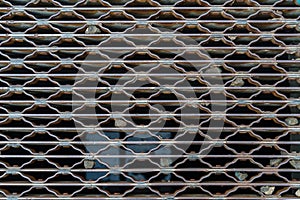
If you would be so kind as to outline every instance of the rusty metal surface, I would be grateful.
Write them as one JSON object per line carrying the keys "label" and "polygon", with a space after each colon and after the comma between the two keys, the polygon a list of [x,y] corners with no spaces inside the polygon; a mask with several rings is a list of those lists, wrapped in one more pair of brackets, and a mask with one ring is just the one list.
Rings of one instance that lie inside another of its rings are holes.
{"label": "rusty metal surface", "polygon": [[298,199],[300,195],[300,114],[300,21],[299,1],[285,0],[133,0],[80,0],[2,0],[0,6],[0,199],[144,199]]}

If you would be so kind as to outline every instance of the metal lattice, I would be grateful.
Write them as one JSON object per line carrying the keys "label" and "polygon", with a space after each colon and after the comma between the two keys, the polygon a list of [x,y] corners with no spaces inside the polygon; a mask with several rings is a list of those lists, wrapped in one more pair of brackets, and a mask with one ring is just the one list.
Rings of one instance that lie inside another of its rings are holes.
{"label": "metal lattice", "polygon": [[300,67],[300,8],[296,1],[286,0],[119,0],[1,0],[0,5],[0,150],[0,199],[104,199],[108,198],[143,199],[295,199],[300,197],[299,123]]}

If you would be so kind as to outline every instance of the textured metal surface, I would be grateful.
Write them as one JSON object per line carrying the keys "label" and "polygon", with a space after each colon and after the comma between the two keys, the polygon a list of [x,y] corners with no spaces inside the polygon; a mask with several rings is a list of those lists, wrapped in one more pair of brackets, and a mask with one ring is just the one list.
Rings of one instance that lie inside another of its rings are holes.
{"label": "textured metal surface", "polygon": [[[2,0],[0,5],[0,199],[104,199],[108,198],[141,199],[294,199],[300,198],[300,149],[299,145],[300,77],[300,9],[298,1],[286,0],[134,0],[130,1],[120,0],[78,0]],[[185,112],[186,107],[197,112]]]}

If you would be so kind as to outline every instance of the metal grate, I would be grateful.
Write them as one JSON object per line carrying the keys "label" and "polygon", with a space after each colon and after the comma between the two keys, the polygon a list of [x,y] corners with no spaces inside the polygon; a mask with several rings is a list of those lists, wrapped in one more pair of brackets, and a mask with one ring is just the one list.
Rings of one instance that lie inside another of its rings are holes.
{"label": "metal grate", "polygon": [[121,199],[287,199],[300,198],[299,122],[300,68],[300,8],[297,1],[285,0],[119,0],[21,0],[2,0],[0,4],[0,193],[0,199]]}

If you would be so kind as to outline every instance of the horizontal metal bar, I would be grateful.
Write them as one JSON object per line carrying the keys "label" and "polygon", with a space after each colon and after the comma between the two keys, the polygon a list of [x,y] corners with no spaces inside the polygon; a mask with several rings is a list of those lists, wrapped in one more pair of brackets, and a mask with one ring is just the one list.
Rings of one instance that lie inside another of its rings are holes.
{"label": "horizontal metal bar", "polygon": [[[246,113],[244,114],[240,113],[238,114],[217,112],[219,113],[208,113],[202,114],[192,113],[188,114],[184,113],[178,114],[170,112],[171,113],[150,114],[134,114],[136,113],[128,114],[124,113],[118,114],[122,117],[145,117],[149,118],[166,117],[174,117],[178,116],[183,117],[209,117],[213,116],[232,117],[241,117],[248,118],[265,117],[269,117],[270,119],[270,113],[250,113],[252,114]],[[21,113],[17,116],[24,117],[39,117],[48,118],[59,117],[62,115],[60,114],[29,114]],[[91,114],[93,113],[87,114],[81,114],[73,113],[69,116],[76,117],[112,117],[113,119],[113,114]],[[271,118],[280,117],[299,117],[299,113],[291,114],[283,114],[273,113],[271,114]],[[0,118],[6,117],[10,117],[12,115],[8,114],[0,114]]]}
{"label": "horizontal metal bar", "polygon": [[[70,131],[74,132],[81,131],[127,131],[144,130],[169,131],[177,131],[179,130],[184,131],[183,127],[149,127],[145,126],[135,127],[123,127],[119,128],[111,127],[104,128],[106,127],[91,126],[93,125],[86,127],[47,127],[43,126],[29,127],[6,127],[2,125],[2,127],[0,127],[0,130],[5,131],[23,131],[21,132],[30,131],[40,131],[41,128],[45,130],[46,131]],[[222,129],[224,131],[236,131],[238,130],[250,132],[248,131],[255,131],[274,132],[283,131],[300,132],[300,127],[248,127],[250,126],[242,127],[206,127],[190,126],[186,127],[189,128],[196,128],[199,130],[218,130]]]}
{"label": "horizontal metal bar", "polygon": [[[188,90],[192,91],[199,90],[215,90],[219,91],[230,90],[252,90],[263,91],[261,90],[278,91],[282,90],[291,91],[300,91],[300,86],[298,87],[286,87],[266,86],[246,87],[247,86],[241,87],[237,87],[231,86],[233,87],[223,86],[219,86],[189,87],[181,87],[171,86],[165,87],[161,86],[153,87],[138,87],[120,86],[116,85],[118,86],[98,87],[83,87],[75,86],[71,88],[74,90],[82,90],[80,91],[89,90],[113,90],[116,88],[121,88],[123,91],[128,90],[157,90],[161,89],[178,90],[184,90],[188,91]],[[27,87],[25,86],[21,88],[24,90],[41,90],[45,91],[50,90],[59,90],[62,88],[58,87]],[[3,90],[8,90],[11,88],[9,87],[0,87],[0,91]]]}
{"label": "horizontal metal bar", "polygon": [[[205,100],[193,99],[192,102],[194,103],[207,104],[219,103],[230,104],[290,104],[294,105],[295,104],[300,104],[300,102],[298,103],[293,99],[281,100],[268,100],[270,99],[262,100],[237,100]],[[45,103],[50,104],[66,104],[75,105],[80,104],[91,103],[90,101],[84,100],[77,100],[73,99],[75,100],[45,100]],[[140,100],[99,100],[95,99],[92,103],[114,104],[122,104],[127,105],[133,103],[139,103],[142,101]],[[172,103],[187,103],[191,102],[191,100],[154,100],[148,99],[150,100],[142,100],[145,102],[150,104],[153,103],[159,103],[163,104]],[[0,100],[0,104],[33,104],[38,102],[34,100]]]}
{"label": "horizontal metal bar", "polygon": [[[160,47],[146,46],[148,45],[142,46],[137,46],[133,47],[129,46],[122,46],[122,44],[121,43],[120,47],[109,47],[98,45],[100,46],[89,46],[81,47],[83,46],[73,47],[57,47],[59,46],[42,47],[38,48],[40,52],[41,51],[45,51],[58,50],[56,49],[63,50],[74,50],[78,51],[89,50],[120,50],[124,51],[124,47],[127,50],[171,50],[175,51],[180,50],[237,50],[241,48],[240,46],[220,47],[214,47],[192,46],[187,46],[183,47],[174,45],[175,46],[169,47]],[[286,45],[288,46],[268,47],[260,47],[250,46],[242,47],[244,49],[247,50],[289,50],[292,48],[299,48],[298,46]],[[38,47],[0,47],[0,50],[36,50],[37,48]]]}
{"label": "horizontal metal bar", "polygon": [[[124,32],[126,33],[108,33],[110,34],[104,33],[100,33],[96,34],[90,33],[89,34],[71,33],[73,37],[103,37],[105,36],[110,37],[116,35],[119,37],[133,37],[142,38],[151,36],[158,37],[163,37],[161,34],[157,33],[148,33],[140,34],[132,33],[128,33]],[[266,35],[274,37],[282,37],[286,36],[291,37],[299,37],[300,33],[270,33],[266,34],[262,33],[225,33],[221,32],[223,33],[216,33],[220,36],[229,36],[258,37],[256,36],[264,37],[264,35]],[[44,33],[36,33],[32,34],[28,33],[19,33],[15,34],[15,33],[0,34],[0,37],[13,37],[17,35],[17,36],[28,37],[60,37],[64,34],[70,32],[63,32],[59,33],[50,34]],[[185,37],[191,36],[200,37],[206,36],[209,37],[213,35],[210,33],[200,33],[202,34],[196,33],[184,33],[176,32],[174,33],[171,32],[166,34],[171,37],[176,37],[178,36]]]}
{"label": "horizontal metal bar", "polygon": [[[59,197],[55,197],[51,196],[47,197],[30,197],[30,199],[35,200],[50,200],[48,199],[54,200],[58,199],[71,200],[107,200],[108,198],[112,200],[120,200],[120,198],[126,200],[133,200],[131,199],[140,200],[150,200],[148,199],[155,200],[160,200],[164,197],[157,197],[157,195],[148,195],[147,193],[146,197],[142,197],[133,195],[129,195],[129,197],[124,197],[120,195],[122,197],[114,197],[118,195],[112,195],[112,197],[102,197],[99,195],[94,195],[98,197],[93,197],[93,195],[86,195],[90,197],[81,196],[77,197],[78,196],[72,197],[65,197],[67,196]],[[257,193],[257,197],[256,195],[232,197],[228,196],[224,197],[220,195],[219,194],[220,198],[231,200],[236,200],[237,198],[240,200],[278,200],[278,197],[260,197]],[[214,200],[219,197],[217,196],[211,197],[207,195],[208,196],[185,196],[185,194],[184,194],[177,197],[172,197],[172,199],[177,200]],[[28,200],[28,197],[18,197],[18,200]],[[299,200],[296,198],[287,198],[290,200]],[[0,196],[0,200],[7,200],[7,198],[1,198]],[[170,194],[168,197],[167,194],[165,198],[170,198]]]}
{"label": "horizontal metal bar", "polygon": [[[251,20],[247,19],[246,18],[245,23],[254,23],[263,24],[261,23],[273,24],[277,23],[284,24],[293,24],[297,25],[299,21],[291,19],[273,18],[277,20]],[[121,20],[117,21],[113,20],[103,20],[99,19],[97,20],[89,20],[89,22],[89,23],[98,24],[103,24],[107,23],[114,24],[118,21],[118,24],[135,24],[139,21],[133,20]],[[87,24],[88,22],[88,21],[87,21],[83,19],[79,19],[77,20],[48,20],[47,23],[52,24],[50,23],[69,24]],[[232,24],[237,23],[240,21],[236,19],[216,20],[207,20],[195,19],[197,20],[193,20],[193,22],[202,23],[227,23]],[[171,24],[177,23],[181,23],[185,24],[190,22],[190,20],[181,19],[179,20],[147,20],[149,19],[145,20],[147,24],[156,23],[173,23]],[[39,21],[33,20],[0,20],[0,24],[13,24],[17,23],[28,24],[35,24]]]}
{"label": "horizontal metal bar", "polygon": [[[168,169],[169,171],[174,172],[218,172],[218,173],[222,172],[226,173],[227,172],[238,172],[236,171],[243,172],[258,172],[262,173],[293,172],[300,172],[300,170],[298,169],[282,168],[194,168],[190,167],[192,168],[178,168]],[[59,172],[60,170],[61,169],[53,168],[35,168],[31,169],[25,168],[21,168],[23,169],[18,169],[19,172]],[[109,172],[112,170],[108,169],[76,169],[72,169],[72,168],[68,170],[71,172],[89,172],[93,173],[98,172]],[[149,172],[149,169],[145,168],[120,168],[119,171],[124,172]],[[158,168],[154,168],[150,170],[153,172],[158,172],[162,171],[163,167],[162,169]],[[8,170],[5,168],[0,168],[0,172],[5,172]]]}
{"label": "horizontal metal bar", "polygon": [[[74,141],[68,140],[67,142],[68,144],[77,145],[113,145],[118,144],[129,145],[127,144],[134,145],[151,145],[155,144],[159,145],[159,144],[163,145],[184,144],[194,145],[199,144],[216,144],[220,145],[223,144],[228,145],[232,144],[247,145],[251,146],[255,145],[273,145],[275,144],[280,145],[285,144],[283,145],[288,145],[293,144],[300,145],[300,141],[280,141],[276,140],[270,141],[266,140],[254,141],[249,140],[245,141],[241,141],[219,140],[197,141],[181,141],[169,139],[168,140],[152,141],[125,141],[120,139],[120,140],[101,141],[97,140],[91,141]],[[17,143],[21,145],[25,144],[26,145],[59,145],[63,143],[65,141],[21,141],[6,140],[4,141],[0,141],[1,146],[2,145],[11,144],[15,144]],[[109,135],[109,133],[104,133],[105,135]]]}
{"label": "horizontal metal bar", "polygon": [[[165,64],[184,63],[214,63],[218,64],[227,63],[240,63],[247,64],[247,63],[251,64],[255,63],[256,64],[279,64],[283,63],[290,64],[298,64],[300,63],[300,59],[296,60],[277,60],[273,58],[274,59],[259,59],[255,60],[251,59],[247,60],[238,60],[232,59],[234,60],[220,59],[214,59],[204,60],[206,59],[200,60],[189,60],[191,59],[185,60],[166,60],[162,59],[158,60],[124,60],[120,59],[106,60],[72,60],[73,63],[82,63],[86,64],[99,63],[118,63],[118,64],[122,63],[126,64],[127,63],[161,63]],[[63,61],[61,60],[25,60],[23,61],[26,65],[26,63],[32,63],[36,64],[43,63],[60,63]],[[0,60],[0,63],[9,63],[12,61],[6,60]],[[239,66],[242,67],[246,67],[244,66]]]}
{"label": "horizontal metal bar", "polygon": [[[231,6],[227,6],[211,5],[210,7],[202,6],[204,7],[199,6],[195,7],[190,6],[182,6],[168,5],[162,6],[164,5],[147,7],[143,6],[139,7],[122,6],[118,6],[112,5],[114,6],[104,7],[97,7],[97,10],[101,10],[100,11],[104,10],[108,11],[113,10],[147,10],[145,11],[154,10],[206,10],[217,9],[221,9],[228,10],[226,9],[235,10],[247,10],[250,8],[248,7],[244,6],[239,6],[235,7]],[[297,10],[300,8],[296,7],[288,6],[277,7],[263,4],[259,6],[251,6],[252,11],[253,10]],[[63,7],[37,7],[23,6],[19,6],[21,7],[17,7],[21,10],[33,10],[52,11],[58,11],[63,10]],[[77,5],[78,6],[69,6],[67,7],[75,11],[78,10],[82,11],[89,10],[95,11],[95,7],[81,7]],[[0,7],[0,10],[13,11],[17,10],[12,7]]]}
{"label": "horizontal metal bar", "polygon": [[[251,186],[265,186],[265,185],[287,187],[298,187],[299,183],[295,181],[286,183],[282,182],[268,182],[270,183],[264,182],[255,182],[257,183],[245,181],[246,182],[236,182],[238,183],[222,181],[218,182],[203,182],[199,183],[190,181],[192,182],[150,182],[152,183],[145,182],[143,183],[145,187],[158,186],[175,186],[179,187],[180,186],[184,187],[188,185],[187,184],[191,183],[194,187],[205,186],[244,186],[250,187]],[[72,182],[68,182],[60,181],[62,182],[48,183],[40,183],[18,182],[2,182],[1,181],[0,186],[17,186],[42,187],[58,186],[65,187],[76,186],[81,187],[102,186],[110,186],[129,187],[140,186],[140,183],[124,182],[108,182],[92,183],[88,182],[84,183]]]}
{"label": "horizontal metal bar", "polygon": [[[190,158],[190,155],[186,155],[174,154],[170,155],[166,154],[161,155],[147,154],[137,155],[139,154],[125,155],[108,155],[103,153],[103,154],[98,155],[95,153],[90,152],[92,153],[88,153],[85,155],[22,155],[22,158],[35,159],[43,159],[41,158],[50,159],[48,158],[55,159],[59,159],[63,158],[68,159],[84,159],[91,158],[91,155],[95,160],[95,158],[100,159],[114,158],[123,159],[128,158],[143,159],[160,158],[164,157],[165,158]],[[193,155],[193,159],[215,158],[224,158],[233,159],[238,158],[243,160],[248,159],[264,158],[285,159],[295,159],[299,160],[299,156],[291,155],[293,154],[285,155],[273,155],[269,154],[263,155],[256,155],[252,154],[240,153],[241,154],[223,155],[219,155],[211,154],[207,155],[197,154]],[[21,155],[1,155],[1,158],[8,158],[12,159],[14,158],[19,159]]]}
{"label": "horizontal metal bar", "polygon": [[145,73],[132,74],[128,73],[123,74],[117,73],[112,74],[96,72],[97,73],[81,73],[75,74],[71,73],[59,74],[41,73],[31,74],[11,74],[13,73],[5,74],[0,74],[0,77],[14,78],[15,77],[36,77],[40,76],[45,77],[66,77],[70,78],[74,77],[78,79],[78,77],[82,78],[89,77],[95,77],[96,74],[99,77],[134,77],[138,76],[161,77],[199,77],[212,76],[233,77],[244,77],[242,78],[249,77],[289,77],[296,78],[300,77],[300,73],[287,72],[281,73],[213,73],[215,74],[203,72],[183,73],[178,72],[178,73]]}

